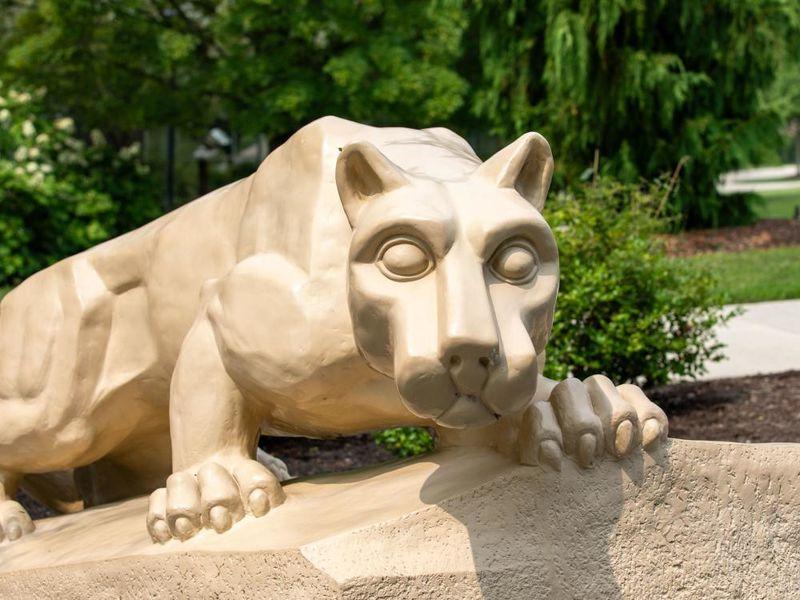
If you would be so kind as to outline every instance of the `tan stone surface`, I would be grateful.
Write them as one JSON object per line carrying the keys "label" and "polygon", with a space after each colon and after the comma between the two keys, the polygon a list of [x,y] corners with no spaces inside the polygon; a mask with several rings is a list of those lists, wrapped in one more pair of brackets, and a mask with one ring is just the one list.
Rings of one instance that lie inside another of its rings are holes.
{"label": "tan stone surface", "polygon": [[307,480],[286,485],[287,501],[264,518],[247,517],[224,536],[204,531],[190,541],[152,545],[142,525],[147,505],[144,498],[41,522],[36,532],[15,543],[0,545],[0,598],[350,598],[354,599],[389,598],[800,598],[800,444],[747,445],[673,440],[652,454],[633,455],[620,462],[605,461],[587,472],[566,461],[562,473],[519,465],[484,449],[451,449],[423,459],[374,470]]}

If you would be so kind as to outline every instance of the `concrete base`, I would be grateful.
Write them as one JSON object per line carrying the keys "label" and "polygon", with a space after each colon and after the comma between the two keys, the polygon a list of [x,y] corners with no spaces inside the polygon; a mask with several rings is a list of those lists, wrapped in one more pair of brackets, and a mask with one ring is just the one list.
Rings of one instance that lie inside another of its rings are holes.
{"label": "concrete base", "polygon": [[800,598],[800,444],[747,445],[673,440],[654,455],[638,455],[620,463],[608,461],[585,473],[566,460],[561,474],[512,464],[499,455],[480,449],[447,450],[425,458],[381,468],[287,484],[288,502],[262,519],[247,518],[224,535],[206,532],[185,543],[151,544],[145,531],[146,500],[137,499],[73,515],[39,521],[37,531],[22,541],[0,545],[0,598],[340,598],[523,599],[548,598]]}

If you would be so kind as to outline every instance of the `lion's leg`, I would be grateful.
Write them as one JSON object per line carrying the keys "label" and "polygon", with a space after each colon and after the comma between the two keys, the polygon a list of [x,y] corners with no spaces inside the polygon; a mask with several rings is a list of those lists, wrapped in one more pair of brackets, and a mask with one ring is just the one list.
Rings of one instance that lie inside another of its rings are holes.
{"label": "lion's leg", "polygon": [[249,404],[224,368],[210,322],[204,315],[195,324],[185,340],[173,375],[170,404],[170,425],[174,473],[168,478],[166,487],[152,492],[147,523],[149,532],[155,541],[163,542],[173,537],[186,540],[204,527],[213,528],[219,532],[226,530],[246,513],[259,517],[284,501],[284,495],[278,480],[270,470],[256,460],[256,447],[262,415]]}
{"label": "lion's leg", "polygon": [[111,316],[109,295],[86,260],[70,259],[34,275],[3,298],[0,314],[0,399],[0,534],[10,540],[33,529],[32,523],[20,505],[12,500],[22,475],[69,469],[91,451],[97,434],[86,406],[103,364],[104,328]]}

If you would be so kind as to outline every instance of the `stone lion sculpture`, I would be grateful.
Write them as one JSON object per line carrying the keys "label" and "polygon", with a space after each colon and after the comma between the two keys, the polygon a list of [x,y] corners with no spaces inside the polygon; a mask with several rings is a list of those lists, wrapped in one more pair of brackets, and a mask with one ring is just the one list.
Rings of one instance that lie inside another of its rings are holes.
{"label": "stone lion sculpture", "polygon": [[602,376],[556,383],[540,376],[558,288],[558,256],[555,240],[541,213],[554,167],[550,149],[543,137],[529,132],[482,164],[467,142],[447,129],[375,128],[328,116],[307,125],[267,157],[255,174],[203,197],[139,229],[60,262],[29,278],[2,300],[0,318],[0,535],[13,540],[34,529],[30,518],[13,498],[19,483],[63,510],[77,507],[77,489],[87,505],[151,492],[147,527],[154,540],[187,539],[204,527],[223,532],[246,514],[261,516],[284,500],[278,477],[255,457],[260,433],[329,437],[400,425],[436,426],[440,444],[486,444],[530,464],[559,465],[564,452],[585,467],[604,454],[619,457],[667,437],[665,414],[632,385],[616,386]]}

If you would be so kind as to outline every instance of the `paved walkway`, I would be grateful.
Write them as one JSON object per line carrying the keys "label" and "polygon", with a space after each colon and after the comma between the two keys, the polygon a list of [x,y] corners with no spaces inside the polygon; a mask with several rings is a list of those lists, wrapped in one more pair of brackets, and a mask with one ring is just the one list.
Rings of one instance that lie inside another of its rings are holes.
{"label": "paved walkway", "polygon": [[800,370],[800,300],[789,300],[785,301],[766,302],[741,305],[745,312],[731,320],[727,325],[719,329],[718,339],[727,345],[725,352],[728,357],[724,362],[708,364],[708,373],[701,378],[708,379],[745,376],[763,373],[773,373],[791,370]]}
{"label": "paved walkway", "polygon": [[800,171],[797,164],[792,163],[776,167],[765,167],[735,171],[723,174],[717,184],[717,190],[722,194],[729,194],[745,192],[756,192],[782,190],[800,190]]}

